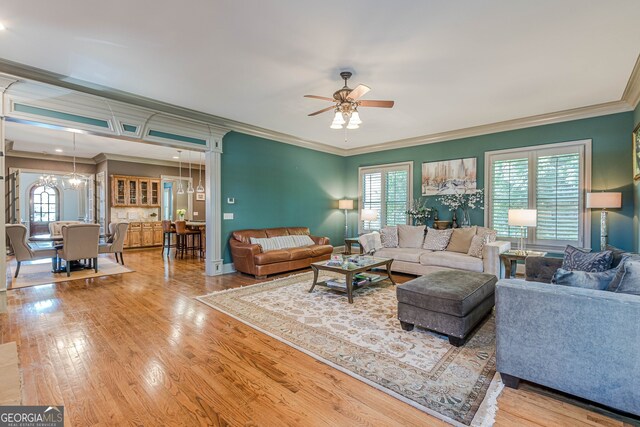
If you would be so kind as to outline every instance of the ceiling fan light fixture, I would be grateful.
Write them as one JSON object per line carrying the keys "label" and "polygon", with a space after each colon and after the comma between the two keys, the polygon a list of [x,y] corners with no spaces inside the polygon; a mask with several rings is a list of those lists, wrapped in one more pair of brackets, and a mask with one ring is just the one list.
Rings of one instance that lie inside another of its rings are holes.
{"label": "ceiling fan light fixture", "polygon": [[350,130],[357,129],[360,127],[359,124],[355,124],[350,122],[347,126],[346,128]]}
{"label": "ceiling fan light fixture", "polygon": [[345,122],[342,112],[338,111],[336,111],[333,121],[333,124],[343,125]]}
{"label": "ceiling fan light fixture", "polygon": [[354,110],[351,115],[349,122],[349,125],[358,125],[362,124],[362,120],[360,119],[359,114],[357,110]]}

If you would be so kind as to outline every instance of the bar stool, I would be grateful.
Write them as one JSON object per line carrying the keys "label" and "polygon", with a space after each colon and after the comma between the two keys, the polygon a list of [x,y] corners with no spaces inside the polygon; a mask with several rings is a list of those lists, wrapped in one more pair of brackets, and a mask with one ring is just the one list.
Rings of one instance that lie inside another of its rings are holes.
{"label": "bar stool", "polygon": [[[162,251],[162,255],[164,258],[165,247],[167,250],[167,256],[170,256],[170,249],[177,246],[171,244],[172,234],[176,234],[176,229],[174,225],[168,220],[163,220],[162,222],[163,236]],[[176,250],[176,256],[177,254],[177,248]]]}
{"label": "bar stool", "polygon": [[[184,253],[189,251],[190,248],[192,252],[192,256],[195,256],[195,250],[201,251],[201,234],[199,230],[194,230],[187,228],[186,221],[176,221],[175,226],[177,238],[176,254],[176,258],[179,250],[182,259],[184,257]],[[189,236],[191,236],[191,246],[188,245],[189,241]],[[198,246],[196,246],[196,236],[198,241]]]}

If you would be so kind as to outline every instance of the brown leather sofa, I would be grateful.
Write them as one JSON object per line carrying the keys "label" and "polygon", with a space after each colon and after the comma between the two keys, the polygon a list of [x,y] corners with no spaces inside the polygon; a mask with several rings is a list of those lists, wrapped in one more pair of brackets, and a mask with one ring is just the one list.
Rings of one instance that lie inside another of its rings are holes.
{"label": "brown leather sofa", "polygon": [[308,267],[311,263],[329,259],[334,248],[329,243],[329,238],[323,237],[309,236],[316,244],[309,246],[262,252],[261,245],[251,244],[250,237],[263,238],[292,235],[311,235],[308,227],[284,227],[279,228],[240,230],[232,232],[230,240],[230,249],[235,269],[246,274],[251,274],[258,278],[264,278],[268,275]]}

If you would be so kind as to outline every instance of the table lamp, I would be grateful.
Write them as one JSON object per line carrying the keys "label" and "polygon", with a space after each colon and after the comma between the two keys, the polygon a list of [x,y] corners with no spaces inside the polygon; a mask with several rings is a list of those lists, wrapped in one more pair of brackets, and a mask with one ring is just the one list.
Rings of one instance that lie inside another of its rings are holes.
{"label": "table lamp", "polygon": [[379,216],[378,210],[372,209],[362,209],[361,212],[361,219],[363,222],[366,221],[374,221],[378,219],[378,214]]}
{"label": "table lamp", "polygon": [[348,210],[352,210],[354,206],[353,200],[347,199],[343,199],[338,201],[338,208],[344,210],[345,216],[345,238],[349,237],[348,236]]}
{"label": "table lamp", "polygon": [[608,233],[607,226],[607,215],[608,213],[606,209],[611,208],[621,208],[622,204],[621,196],[621,192],[598,192],[594,193],[586,193],[586,208],[591,209],[602,209],[601,214],[600,226],[601,228],[601,234],[600,243],[602,251],[606,250]]}
{"label": "table lamp", "polygon": [[537,227],[537,210],[533,209],[508,209],[508,226],[520,226],[520,240],[518,253],[519,252],[522,254],[526,254],[526,249],[524,237],[524,227]]}

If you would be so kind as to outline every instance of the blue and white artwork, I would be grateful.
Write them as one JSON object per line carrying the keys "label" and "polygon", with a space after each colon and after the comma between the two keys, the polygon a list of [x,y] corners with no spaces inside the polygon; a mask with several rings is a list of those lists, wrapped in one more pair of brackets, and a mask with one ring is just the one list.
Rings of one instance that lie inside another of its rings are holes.
{"label": "blue and white artwork", "polygon": [[433,162],[424,162],[422,165],[422,196],[430,196],[460,193],[465,193],[469,191],[476,190],[476,158],[466,158],[453,160]]}

